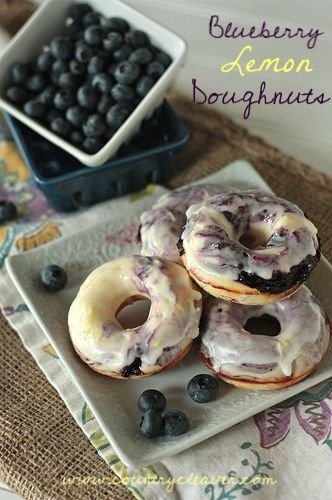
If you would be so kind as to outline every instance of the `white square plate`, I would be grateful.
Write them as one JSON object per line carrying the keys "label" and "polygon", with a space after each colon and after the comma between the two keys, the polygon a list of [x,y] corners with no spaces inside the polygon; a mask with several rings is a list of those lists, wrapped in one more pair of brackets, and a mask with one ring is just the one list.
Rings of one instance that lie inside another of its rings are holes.
{"label": "white square plate", "polygon": [[[186,392],[186,384],[195,375],[207,371],[195,352],[191,352],[183,361],[176,366],[155,376],[134,381],[113,379],[94,373],[76,356],[70,341],[67,326],[67,315],[69,307],[83,281],[92,270],[106,261],[122,255],[138,252],[137,244],[116,245],[114,241],[121,242],[121,232],[129,226],[138,225],[139,213],[124,217],[120,214],[111,220],[19,255],[7,258],[7,267],[14,282],[35,318],[47,336],[92,410],[104,433],[121,460],[129,466],[140,466],[154,463],[188,448],[271,406],[276,404],[332,376],[332,348],[314,374],[292,387],[280,390],[259,392],[238,389],[221,381],[219,395],[215,401],[202,405],[192,402]],[[140,413],[137,407],[137,401],[141,392],[150,388],[160,389],[167,397],[167,409],[181,409],[188,415],[191,424],[189,432],[177,438],[165,437],[147,439],[139,432]],[[268,187],[249,163],[240,161],[199,182],[224,183],[233,187],[258,187],[269,191]],[[332,266],[323,258],[309,279],[309,286],[332,318]],[[57,263],[66,269],[70,278],[66,289],[51,295],[45,292],[38,282],[39,269],[50,263]]]}

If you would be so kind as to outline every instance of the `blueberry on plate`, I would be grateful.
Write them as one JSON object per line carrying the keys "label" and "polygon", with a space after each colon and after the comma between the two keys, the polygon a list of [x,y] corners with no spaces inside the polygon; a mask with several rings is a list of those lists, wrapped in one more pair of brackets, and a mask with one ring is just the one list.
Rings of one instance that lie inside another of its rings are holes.
{"label": "blueberry on plate", "polygon": [[98,103],[97,107],[97,111],[102,114],[104,115],[107,114],[110,109],[114,104],[114,100],[110,97],[106,95],[102,95]]}
{"label": "blueberry on plate", "polygon": [[172,410],[174,411],[169,411],[164,415],[163,420],[163,430],[164,434],[172,436],[178,436],[186,433],[189,427],[189,421],[187,416],[181,411],[177,410]]}
{"label": "blueberry on plate", "polygon": [[62,289],[66,286],[67,282],[67,274],[64,269],[57,265],[53,264],[47,266],[41,270],[40,274],[40,278],[41,282],[47,290],[52,291],[58,291]]}
{"label": "blueberry on plate", "polygon": [[164,52],[161,51],[157,53],[154,60],[162,64],[165,68],[169,66],[171,64],[172,60],[170,56]]}
{"label": "blueberry on plate", "polygon": [[91,58],[88,64],[87,70],[89,75],[94,75],[99,73],[103,71],[105,63],[105,59],[99,55],[96,55]]}
{"label": "blueberry on plate", "polygon": [[16,84],[24,84],[26,81],[29,75],[29,70],[28,65],[20,63],[13,63],[11,66],[10,70],[11,76],[11,81]]}
{"label": "blueberry on plate", "polygon": [[92,46],[97,46],[101,45],[103,38],[103,32],[100,26],[95,25],[91,25],[84,30],[84,39],[86,43]]}
{"label": "blueberry on plate", "polygon": [[162,435],[163,431],[162,427],[163,425],[163,419],[160,411],[150,409],[142,417],[140,425],[140,430],[145,437],[152,438]]}
{"label": "blueberry on plate", "polygon": [[10,201],[4,200],[0,200],[0,224],[2,224],[12,220],[16,218],[17,214],[17,210],[15,204]]}
{"label": "blueberry on plate", "polygon": [[50,72],[54,61],[54,59],[50,51],[45,51],[38,55],[36,62],[37,67],[39,71],[44,72]]}
{"label": "blueberry on plate", "polygon": [[98,91],[91,86],[89,85],[83,85],[78,89],[77,96],[77,100],[80,105],[86,109],[90,110],[94,110],[96,107],[99,99],[99,95]]}
{"label": "blueberry on plate", "polygon": [[120,33],[124,33],[128,31],[130,28],[128,22],[124,19],[120,17],[110,17],[112,18],[105,19],[103,23],[103,27],[105,30],[112,31]]}
{"label": "blueberry on plate", "polygon": [[135,96],[135,92],[133,88],[129,86],[117,83],[117,84],[112,87],[111,92],[112,97],[118,102],[123,102],[127,103],[133,100]]}
{"label": "blueberry on plate", "polygon": [[89,45],[84,42],[80,42],[76,47],[75,53],[75,57],[77,61],[82,63],[86,63],[90,60],[93,55],[93,49]]}
{"label": "blueberry on plate", "polygon": [[78,147],[81,147],[84,141],[85,137],[83,133],[79,130],[74,130],[70,135],[70,139],[69,139],[72,144]]}
{"label": "blueberry on plate", "polygon": [[107,73],[102,72],[104,73],[98,73],[93,76],[92,83],[92,87],[96,88],[98,90],[102,93],[105,94],[109,93],[112,86],[114,82],[113,81],[112,76]]}
{"label": "blueberry on plate", "polygon": [[75,3],[71,4],[68,10],[68,16],[78,20],[81,21],[84,16],[89,13],[93,11],[92,7],[89,4],[85,3]]}
{"label": "blueberry on plate", "polygon": [[135,50],[131,53],[129,57],[129,61],[137,64],[141,66],[145,66],[151,62],[153,58],[153,56],[150,50],[144,47],[142,47]]}
{"label": "blueberry on plate", "polygon": [[75,103],[75,97],[73,91],[70,89],[60,89],[55,95],[53,100],[55,108],[59,110],[63,111],[67,109]]}
{"label": "blueberry on plate", "polygon": [[138,404],[139,408],[143,413],[149,410],[153,410],[161,412],[165,409],[166,403],[166,399],[163,393],[157,390],[153,389],[149,389],[144,391],[140,396],[138,400]]}
{"label": "blueberry on plate", "polygon": [[104,119],[101,115],[97,114],[94,114],[89,116],[83,125],[82,129],[86,137],[99,137],[103,135],[106,131],[106,123]]}
{"label": "blueberry on plate", "polygon": [[128,117],[130,113],[130,109],[124,104],[123,104],[117,103],[119,104],[114,104],[109,110],[106,115],[106,120],[108,125],[112,128],[116,130],[121,126]]}
{"label": "blueberry on plate", "polygon": [[60,75],[58,79],[58,84],[61,88],[66,89],[73,89],[77,88],[80,84],[82,80],[80,76],[78,75],[73,74],[70,72],[65,72]]}
{"label": "blueberry on plate", "polygon": [[52,106],[53,104],[54,97],[56,93],[56,88],[53,86],[48,86],[37,96],[37,100],[47,106]]}
{"label": "blueberry on plate", "polygon": [[28,78],[25,85],[28,90],[34,93],[38,93],[42,91],[45,88],[46,84],[46,80],[44,75],[40,73],[38,73]]}
{"label": "blueberry on plate", "polygon": [[46,113],[47,109],[46,105],[41,102],[37,100],[33,100],[26,102],[23,107],[24,112],[30,117],[39,119],[43,117]]}
{"label": "blueberry on plate", "polygon": [[136,86],[136,90],[137,94],[141,97],[145,97],[154,85],[154,81],[151,77],[147,76],[143,76],[137,81]]}
{"label": "blueberry on plate", "polygon": [[200,374],[193,377],[189,382],[187,386],[187,391],[190,397],[196,402],[201,403],[205,403],[211,401],[215,399],[218,391],[218,383],[215,377],[208,374]]}
{"label": "blueberry on plate", "polygon": [[128,44],[135,48],[142,47],[148,44],[149,42],[149,38],[147,34],[143,31],[139,30],[131,30],[126,33],[125,39]]}
{"label": "blueberry on plate", "polygon": [[76,127],[82,127],[82,126],[85,121],[87,117],[87,110],[82,107],[78,105],[77,105],[69,107],[66,111],[66,118],[69,123]]}
{"label": "blueberry on plate", "polygon": [[162,75],[165,71],[165,69],[166,69],[164,65],[157,61],[154,61],[150,63],[147,68],[146,71],[147,76],[148,76],[154,79],[154,80],[158,80]]}
{"label": "blueberry on plate", "polygon": [[127,60],[132,51],[132,49],[129,45],[125,44],[123,44],[123,45],[113,52],[113,58],[114,60],[119,62],[122,61]]}
{"label": "blueberry on plate", "polygon": [[114,32],[109,32],[104,36],[103,41],[103,46],[105,50],[109,52],[113,52],[121,47],[123,43],[123,38],[120,33]]}
{"label": "blueberry on plate", "polygon": [[57,59],[64,60],[68,60],[72,58],[74,47],[73,42],[67,37],[56,37],[51,41],[50,46],[50,50],[53,56]]}
{"label": "blueberry on plate", "polygon": [[66,138],[69,136],[72,131],[72,127],[70,123],[62,117],[58,117],[53,120],[50,124],[51,130],[55,133],[61,137]]}
{"label": "blueberry on plate", "polygon": [[121,61],[117,66],[114,73],[114,76],[117,82],[121,84],[130,85],[139,77],[140,71],[139,66],[133,62],[125,61]]}
{"label": "blueberry on plate", "polygon": [[100,150],[102,147],[104,143],[99,137],[88,137],[84,140],[83,145],[83,149],[88,153],[93,154]]}
{"label": "blueberry on plate", "polygon": [[7,87],[6,91],[5,93],[8,100],[13,103],[18,104],[23,104],[28,98],[28,94],[26,90],[23,88],[15,85],[13,86]]}

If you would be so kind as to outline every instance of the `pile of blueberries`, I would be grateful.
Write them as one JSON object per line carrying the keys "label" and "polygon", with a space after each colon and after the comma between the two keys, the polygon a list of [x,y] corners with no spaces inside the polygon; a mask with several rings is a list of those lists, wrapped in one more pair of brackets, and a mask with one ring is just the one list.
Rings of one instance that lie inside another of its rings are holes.
{"label": "pile of blueberries", "polygon": [[22,108],[25,113],[74,145],[90,154],[97,152],[115,133],[150,90],[171,63],[171,57],[150,43],[149,37],[144,31],[132,29],[125,19],[118,17],[105,18],[86,3],[75,3],[70,6],[62,35],[52,39],[48,46],[45,46],[35,60],[28,64],[17,62],[10,67],[10,84],[6,89],[6,96],[9,101]]}
{"label": "pile of blueberries", "polygon": [[[186,433],[190,425],[188,417],[181,410],[173,410],[166,412],[163,416],[162,413],[166,406],[166,399],[163,393],[154,389],[150,389],[143,392],[138,399],[138,407],[144,414],[141,419],[140,430],[147,438],[154,438],[162,435],[177,436]],[[215,399],[218,391],[218,382],[213,376],[206,374],[199,374],[192,378],[187,385],[187,392],[191,399],[198,403],[206,403]]]}

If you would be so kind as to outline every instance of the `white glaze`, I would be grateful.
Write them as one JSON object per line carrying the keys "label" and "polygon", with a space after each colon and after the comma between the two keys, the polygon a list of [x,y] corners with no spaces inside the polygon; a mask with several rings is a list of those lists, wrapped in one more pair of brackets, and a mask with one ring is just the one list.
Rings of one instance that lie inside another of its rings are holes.
{"label": "white glaze", "polygon": [[[261,306],[245,306],[209,297],[203,309],[203,315],[201,329],[201,351],[210,361],[214,370],[233,377],[244,378],[253,378],[257,380],[268,380],[299,375],[320,361],[327,348],[330,338],[330,327],[325,313],[308,288],[303,286],[295,294],[288,298],[278,302]],[[277,336],[255,335],[245,331],[244,326],[249,318],[261,316],[266,313],[278,319],[281,329]]]}
{"label": "white glaze", "polygon": [[[196,269],[213,281],[215,277],[237,281],[241,271],[259,276],[264,279],[271,279],[274,271],[289,273],[292,267],[301,263],[308,255],[315,256],[319,246],[316,228],[297,206],[287,201],[266,193],[250,190],[252,191],[230,192],[214,196],[202,203],[191,206],[187,211],[187,224],[182,234],[183,246],[186,256],[186,269]],[[263,243],[255,249],[248,249],[238,241],[242,236],[249,233]],[[285,231],[284,237],[280,234]]]}
{"label": "white glaze", "polygon": [[[84,357],[87,364],[95,366],[99,371],[119,372],[134,361],[136,357],[140,357],[147,370],[156,364],[169,362],[169,356],[177,357],[179,347],[183,347],[186,340],[195,338],[199,332],[198,328],[201,312],[201,293],[192,288],[192,281],[185,269],[174,263],[155,258],[139,256],[132,256],[117,259],[100,266],[90,274],[81,287],[78,294],[70,308],[68,318],[69,330],[73,344]],[[123,329],[116,317],[117,313],[130,297],[139,297],[152,300],[148,318],[144,324],[132,329]]]}
{"label": "white glaze", "polygon": [[223,191],[225,189],[220,185],[205,184],[178,189],[162,196],[153,207],[142,214],[140,219],[141,225],[140,234],[142,246],[141,251],[141,255],[157,256],[165,258],[172,261],[181,263],[177,246],[177,244],[186,221],[186,210],[193,204],[201,202],[214,195]]}

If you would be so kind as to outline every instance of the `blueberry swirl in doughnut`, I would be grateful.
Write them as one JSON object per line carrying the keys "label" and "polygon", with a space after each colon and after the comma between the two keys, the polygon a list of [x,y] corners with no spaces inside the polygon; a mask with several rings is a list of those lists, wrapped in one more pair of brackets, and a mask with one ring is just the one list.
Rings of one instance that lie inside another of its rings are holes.
{"label": "blueberry swirl in doughnut", "polygon": [[279,300],[293,293],[305,281],[320,259],[320,251],[317,230],[313,224],[296,205],[272,195],[259,191],[250,190],[223,193],[210,198],[202,203],[191,206],[187,211],[187,223],[178,245],[183,262],[193,279],[211,295],[245,304],[257,305]]}
{"label": "blueberry swirl in doughnut", "polygon": [[[152,375],[175,364],[183,358],[190,348],[193,338],[197,337],[199,332],[198,328],[201,314],[201,295],[183,267],[175,263],[153,257],[131,256],[113,260],[95,269],[84,282],[70,308],[68,318],[69,331],[74,348],[82,359],[94,370],[106,375],[118,378],[136,378]],[[117,319],[118,312],[128,304],[141,299],[148,299],[152,302],[148,317],[143,324],[134,328],[124,329]]]}
{"label": "blueberry swirl in doughnut", "polygon": [[[200,353],[204,363],[226,381],[241,388],[266,390],[277,389],[291,385],[303,379],[313,371],[321,360],[329,345],[331,332],[331,325],[323,309],[307,288],[304,286],[293,295],[279,302],[258,306],[246,306],[221,300],[210,296],[204,305],[201,326],[201,338]],[[258,318],[266,314],[274,317],[280,322],[280,333],[275,336],[253,334],[246,331],[244,327],[249,319],[254,317]]]}
{"label": "blueberry swirl in doughnut", "polygon": [[141,224],[139,233],[139,237],[141,244],[141,254],[151,256],[155,255],[176,262],[181,263],[181,259],[178,253],[177,244],[186,221],[186,210],[192,205],[201,202],[214,195],[225,190],[221,185],[204,184],[181,188],[175,190],[162,196],[152,208],[144,212],[141,216],[140,220]]}

